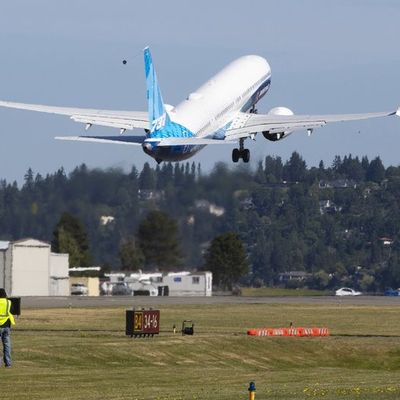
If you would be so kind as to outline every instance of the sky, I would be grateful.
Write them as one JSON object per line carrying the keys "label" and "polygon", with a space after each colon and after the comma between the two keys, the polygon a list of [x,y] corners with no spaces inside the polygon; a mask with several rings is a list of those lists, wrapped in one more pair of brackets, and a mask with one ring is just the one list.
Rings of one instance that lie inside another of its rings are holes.
{"label": "sky", "polygon": [[[400,53],[397,48],[400,35],[400,1],[394,0],[254,0],[248,3],[234,0],[205,0],[193,2],[178,0],[141,2],[128,0],[19,0],[0,4],[0,99],[5,100],[52,105],[122,110],[147,110],[142,50],[148,44],[151,48],[164,100],[174,106],[228,63],[245,54],[256,54],[266,58],[272,69],[272,84],[268,93],[258,105],[259,112],[266,112],[276,106],[285,106],[300,114],[352,113],[395,110],[400,104]],[[43,175],[53,172],[62,166],[68,172],[83,162],[94,168],[122,168],[128,171],[134,163],[140,170],[145,160],[155,167],[156,162],[144,154],[139,147],[55,141],[53,137],[84,134],[84,127],[65,117],[0,108],[0,178],[21,182],[28,167]],[[267,155],[281,156],[285,160],[296,150],[310,166],[317,165],[321,159],[329,166],[335,155],[367,155],[370,159],[380,156],[386,166],[400,164],[400,118],[391,117],[379,120],[332,124],[318,130],[310,137],[300,131],[279,142],[269,142],[259,134],[255,142],[245,141],[251,152],[251,165],[255,167]],[[209,146],[190,160],[201,163],[203,170],[211,170],[217,161],[231,162],[231,146],[216,149]],[[110,128],[92,127],[90,134],[119,134]]]}

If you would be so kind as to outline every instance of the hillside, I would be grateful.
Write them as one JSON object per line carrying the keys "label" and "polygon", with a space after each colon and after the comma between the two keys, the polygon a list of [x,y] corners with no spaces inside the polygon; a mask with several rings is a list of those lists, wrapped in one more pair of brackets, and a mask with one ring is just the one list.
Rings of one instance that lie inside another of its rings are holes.
{"label": "hillside", "polygon": [[[116,269],[120,268],[119,249],[126,238],[135,236],[140,222],[152,208],[162,210],[178,222],[181,249],[184,255],[184,267],[197,268],[203,264],[202,252],[216,235],[229,231],[237,232],[246,245],[252,269],[247,281],[256,285],[279,283],[280,273],[291,271],[304,271],[308,286],[314,288],[329,288],[341,285],[351,285],[366,290],[383,290],[386,286],[400,287],[399,245],[400,215],[400,167],[384,167],[379,158],[369,161],[365,156],[360,160],[349,155],[343,158],[337,157],[328,168],[321,162],[318,168],[308,168],[297,152],[285,163],[278,157],[267,156],[254,171],[244,166],[232,168],[220,163],[208,174],[202,174],[200,164],[165,164],[152,168],[146,163],[140,172],[133,166],[129,174],[117,169],[105,170],[89,169],[83,164],[68,175],[61,169],[44,177],[28,169],[21,188],[16,183],[0,182],[0,239],[15,239],[30,236],[50,242],[56,225],[63,212],[67,211],[80,219],[88,232],[94,264],[107,265]],[[304,285],[300,282],[289,282],[288,286]]]}

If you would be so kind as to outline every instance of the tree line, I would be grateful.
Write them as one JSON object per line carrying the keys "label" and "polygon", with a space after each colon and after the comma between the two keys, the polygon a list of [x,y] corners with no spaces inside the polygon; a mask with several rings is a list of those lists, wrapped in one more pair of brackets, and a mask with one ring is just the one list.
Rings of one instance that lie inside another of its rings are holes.
{"label": "tree line", "polygon": [[[255,285],[281,285],[282,273],[290,271],[305,271],[304,282],[288,282],[287,285],[305,285],[316,288],[332,288],[347,284],[365,290],[383,290],[386,286],[400,287],[400,249],[399,240],[400,218],[399,198],[400,190],[400,166],[384,167],[379,157],[369,161],[367,157],[337,156],[328,167],[321,161],[317,167],[309,167],[296,151],[285,163],[280,157],[268,156],[253,169],[244,165],[231,167],[219,162],[209,173],[203,173],[198,163],[164,163],[153,168],[147,162],[139,172],[134,165],[129,173],[116,169],[89,169],[83,164],[67,175],[62,168],[52,174],[41,176],[28,169],[22,186],[0,180],[0,238],[5,240],[31,236],[52,243],[55,250],[68,244],[79,265],[94,264],[116,269],[131,268],[198,269],[217,264],[210,255],[213,240],[232,233],[242,243],[249,269],[240,260],[242,282]],[[88,236],[72,241],[68,229],[78,230],[77,222]],[[240,278],[236,276],[229,281],[223,274],[217,279],[227,287]],[[76,219],[74,226],[64,212]]]}

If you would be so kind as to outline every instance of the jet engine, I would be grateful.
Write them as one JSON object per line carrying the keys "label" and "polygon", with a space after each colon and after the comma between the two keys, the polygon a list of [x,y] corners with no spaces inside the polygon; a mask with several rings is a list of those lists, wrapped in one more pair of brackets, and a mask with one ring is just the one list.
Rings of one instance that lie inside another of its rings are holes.
{"label": "jet engine", "polygon": [[[272,129],[268,131],[263,131],[262,133],[265,138],[271,141],[275,141],[280,140],[287,136],[293,132],[292,130],[281,131],[277,131],[277,130]],[[294,115],[293,111],[288,108],[284,107],[276,107],[271,109],[268,113],[268,115],[283,116],[289,116]]]}

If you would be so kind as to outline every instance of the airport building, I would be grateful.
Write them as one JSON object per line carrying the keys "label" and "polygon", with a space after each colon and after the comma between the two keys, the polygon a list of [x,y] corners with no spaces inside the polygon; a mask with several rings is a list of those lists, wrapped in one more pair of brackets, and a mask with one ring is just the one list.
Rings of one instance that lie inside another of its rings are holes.
{"label": "airport building", "polygon": [[163,274],[158,272],[154,273],[132,273],[129,277],[125,277],[124,281],[133,292],[140,291],[138,292],[149,291],[150,295],[154,295],[185,296],[212,296],[212,272],[193,272],[184,271],[180,272]]}
{"label": "airport building", "polygon": [[29,238],[16,241],[0,241],[0,286],[5,288],[9,296],[69,296],[69,275],[68,271],[69,261],[69,255],[52,253],[50,244],[34,239]]}
{"label": "airport building", "polygon": [[189,272],[179,272],[177,273],[170,273],[162,277],[162,284],[158,284],[168,287],[170,296],[212,296],[212,272],[197,272],[193,273]]}

